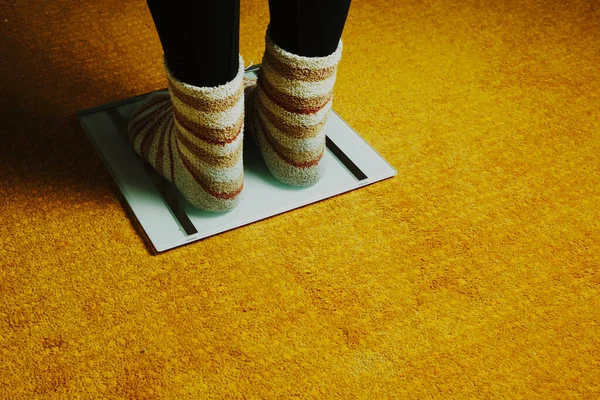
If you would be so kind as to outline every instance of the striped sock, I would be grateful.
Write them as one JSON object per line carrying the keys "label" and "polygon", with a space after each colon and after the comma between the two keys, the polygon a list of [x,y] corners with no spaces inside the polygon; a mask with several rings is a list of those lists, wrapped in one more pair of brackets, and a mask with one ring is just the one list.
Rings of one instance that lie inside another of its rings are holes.
{"label": "striped sock", "polygon": [[188,201],[195,206],[204,210],[219,212],[229,210],[238,205],[244,182],[242,151],[243,147],[244,111],[243,61],[240,55],[238,75],[231,81],[218,87],[196,87],[182,82],[175,78],[165,63],[165,68],[168,77],[169,93],[162,92],[151,96],[134,112],[129,122],[129,137],[136,153],[152,165],[159,174],[174,183]]}
{"label": "striped sock", "polygon": [[251,105],[248,110],[252,115],[248,123],[271,173],[280,181],[295,186],[308,186],[317,182],[325,172],[325,161],[324,154],[326,137],[323,128],[330,113],[333,97],[333,90],[336,77],[337,66],[341,58],[342,42],[340,41],[336,52],[324,57],[309,57],[299,56],[284,50],[274,43],[267,30],[266,39],[266,47],[256,87],[249,95],[248,101]]}

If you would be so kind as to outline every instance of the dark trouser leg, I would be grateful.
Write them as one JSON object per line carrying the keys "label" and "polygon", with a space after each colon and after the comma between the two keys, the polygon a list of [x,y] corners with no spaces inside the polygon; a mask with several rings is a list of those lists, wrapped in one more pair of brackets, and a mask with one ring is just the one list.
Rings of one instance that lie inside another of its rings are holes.
{"label": "dark trouser leg", "polygon": [[337,48],[345,23],[350,6],[351,0],[269,0],[270,18],[270,33],[274,42],[288,52],[302,56],[321,57],[333,53]]}
{"label": "dark trouser leg", "polygon": [[163,49],[168,66],[175,77],[184,82],[196,86],[217,86],[230,81],[236,76],[239,65],[239,0],[211,0],[190,2],[182,0],[147,0]]}

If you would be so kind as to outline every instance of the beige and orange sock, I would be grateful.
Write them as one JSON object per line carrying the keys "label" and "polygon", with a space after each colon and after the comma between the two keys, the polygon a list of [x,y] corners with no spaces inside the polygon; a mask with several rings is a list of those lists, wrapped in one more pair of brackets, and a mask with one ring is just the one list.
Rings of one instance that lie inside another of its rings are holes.
{"label": "beige and orange sock", "polygon": [[195,206],[204,210],[219,212],[230,210],[238,204],[244,183],[243,162],[244,96],[244,86],[243,82],[244,68],[242,57],[240,56],[238,73],[232,81],[218,87],[197,87],[180,81],[174,77],[165,62],[165,68],[168,77],[169,93],[160,93],[150,96],[133,114],[129,123],[129,137],[136,153],[149,163],[164,177],[174,183],[188,201]]}
{"label": "beige and orange sock", "polygon": [[331,110],[337,66],[341,58],[342,42],[340,41],[337,49],[330,55],[323,57],[304,57],[286,51],[274,43],[267,30],[266,39],[266,47],[256,87],[248,95],[248,112],[252,114],[248,119],[249,130],[253,133],[267,165],[273,175],[282,182],[296,186],[308,186],[314,184],[323,176],[326,166],[324,155],[326,140],[323,128]]}

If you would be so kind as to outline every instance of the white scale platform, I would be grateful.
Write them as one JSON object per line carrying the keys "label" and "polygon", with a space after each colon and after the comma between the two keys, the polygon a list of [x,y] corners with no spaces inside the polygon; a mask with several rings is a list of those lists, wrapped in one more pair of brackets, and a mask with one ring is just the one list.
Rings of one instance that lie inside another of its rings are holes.
{"label": "white scale platform", "polygon": [[[135,153],[129,143],[126,126],[130,115],[150,93],[78,112],[78,119],[103,160],[134,214],[158,253],[163,251],[192,242],[300,207],[395,176],[397,172],[343,120],[333,111],[324,127],[327,137],[327,150],[324,155],[328,160],[327,173],[317,184],[306,188],[290,187],[279,182],[269,172],[258,149],[248,134],[245,138],[244,151],[245,185],[239,205],[227,213],[213,213],[200,210],[189,204],[172,183],[163,178]],[[254,77],[260,65],[246,69],[246,76]]]}

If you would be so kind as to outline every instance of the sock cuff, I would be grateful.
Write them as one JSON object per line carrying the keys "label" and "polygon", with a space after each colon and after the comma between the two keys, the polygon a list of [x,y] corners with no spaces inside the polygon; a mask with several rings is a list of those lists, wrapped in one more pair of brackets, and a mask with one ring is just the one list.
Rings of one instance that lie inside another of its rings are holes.
{"label": "sock cuff", "polygon": [[269,28],[268,27],[265,35],[266,51],[270,52],[273,56],[283,63],[297,68],[316,69],[324,69],[337,66],[341,58],[343,46],[342,40],[340,40],[336,49],[334,52],[326,56],[320,57],[312,57],[302,56],[286,51],[275,43],[272,39]]}
{"label": "sock cuff", "polygon": [[239,57],[239,65],[237,74],[232,80],[224,84],[218,86],[202,87],[195,86],[181,81],[174,76],[172,71],[169,67],[166,58],[163,58],[163,63],[167,76],[170,90],[176,91],[195,98],[201,101],[203,100],[212,101],[230,98],[238,96],[242,87],[242,94],[243,92],[244,60],[240,54]]}

